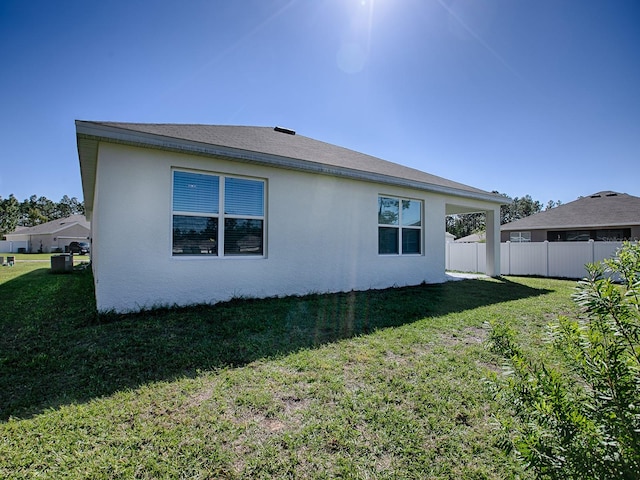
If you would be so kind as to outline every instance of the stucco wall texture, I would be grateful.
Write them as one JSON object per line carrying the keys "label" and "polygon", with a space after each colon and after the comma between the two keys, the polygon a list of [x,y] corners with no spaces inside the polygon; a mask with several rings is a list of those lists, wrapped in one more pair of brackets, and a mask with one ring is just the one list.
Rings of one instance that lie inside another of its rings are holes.
{"label": "stucco wall texture", "polygon": [[[263,297],[374,289],[444,281],[444,237],[445,195],[348,179],[194,155],[101,142],[99,148],[92,224],[93,246],[92,258],[98,310],[123,312],[155,307],[221,302],[237,297]],[[172,256],[172,172],[174,168],[266,179],[265,244],[263,257]],[[377,202],[380,194],[423,201],[422,254],[408,256],[378,255],[378,233]]]}

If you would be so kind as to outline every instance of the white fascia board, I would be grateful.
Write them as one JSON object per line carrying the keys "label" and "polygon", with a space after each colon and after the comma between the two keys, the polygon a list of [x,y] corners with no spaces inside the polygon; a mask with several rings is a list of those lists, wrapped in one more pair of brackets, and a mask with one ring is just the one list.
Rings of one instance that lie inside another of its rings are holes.
{"label": "white fascia board", "polygon": [[104,125],[98,125],[90,122],[76,121],[77,134],[82,136],[135,146],[167,150],[209,156],[221,156],[244,162],[322,174],[409,188],[504,205],[510,199],[495,194],[469,191],[370,172],[344,168],[327,164],[222,146],[203,143],[141,132],[134,132],[116,127]]}

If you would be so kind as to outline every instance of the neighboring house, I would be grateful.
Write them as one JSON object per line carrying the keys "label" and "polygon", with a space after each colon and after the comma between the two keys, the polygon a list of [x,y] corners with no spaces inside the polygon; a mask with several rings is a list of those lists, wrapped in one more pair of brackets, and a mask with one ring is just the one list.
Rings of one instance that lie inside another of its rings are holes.
{"label": "neighboring house", "polygon": [[88,242],[91,234],[90,225],[84,215],[77,214],[64,218],[55,220],[31,227],[19,227],[13,232],[5,235],[7,241],[14,242],[26,242],[26,251],[29,253],[36,253],[40,252],[47,253],[58,251],[66,251],[71,241]]}
{"label": "neighboring house", "polygon": [[77,140],[86,211],[92,225],[92,264],[98,310],[124,312],[157,306],[214,303],[238,297],[262,297],[372,289],[445,281],[445,215],[485,211],[491,230],[487,240],[489,275],[500,275],[499,232],[500,207],[505,197],[347,149],[301,136],[285,128],[160,124],[144,124],[76,121]]}
{"label": "neighboring house", "polygon": [[521,242],[564,241],[609,241],[636,240],[640,238],[640,197],[609,191],[603,191],[551,209],[502,225],[501,230],[501,241]]}
{"label": "neighboring house", "polygon": [[456,243],[484,243],[486,240],[486,234],[483,230],[482,232],[475,233],[455,240]]}

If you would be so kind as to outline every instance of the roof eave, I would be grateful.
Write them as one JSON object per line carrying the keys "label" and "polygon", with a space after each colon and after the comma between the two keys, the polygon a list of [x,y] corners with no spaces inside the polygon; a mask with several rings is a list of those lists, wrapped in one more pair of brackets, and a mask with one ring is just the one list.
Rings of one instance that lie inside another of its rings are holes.
{"label": "roof eave", "polygon": [[26,227],[18,231],[11,232],[6,235],[27,235],[31,236],[36,235],[53,235],[63,231],[69,228],[79,225],[88,228],[79,222],[73,222],[69,223],[66,223],[50,230],[43,230],[39,231],[40,224],[32,227]]}
{"label": "roof eave", "polygon": [[609,222],[607,223],[574,224],[569,224],[545,226],[509,226],[509,224],[505,224],[501,226],[501,231],[522,230],[552,230],[550,229],[559,230],[582,229],[588,229],[596,227],[630,227],[639,225],[639,222]]}
{"label": "roof eave", "polygon": [[81,177],[86,217],[90,222],[93,206],[97,164],[97,160],[99,136],[82,133],[87,130],[88,123],[82,121],[76,120],[76,132],[78,154],[80,165]]}
{"label": "roof eave", "polygon": [[86,210],[90,212],[93,207],[93,197],[97,159],[98,141],[105,141],[135,146],[208,156],[225,157],[244,162],[295,170],[349,178],[358,180],[410,188],[503,205],[510,199],[495,194],[470,191],[376,173],[324,164],[322,163],[253,151],[187,140],[141,132],[135,132],[117,127],[76,120],[76,128]]}
{"label": "roof eave", "polygon": [[52,234],[61,232],[61,231],[65,230],[74,226],[80,225],[80,222],[73,222],[69,223],[65,223],[64,225],[60,225],[60,228],[55,229],[57,230],[52,230],[50,233]]}

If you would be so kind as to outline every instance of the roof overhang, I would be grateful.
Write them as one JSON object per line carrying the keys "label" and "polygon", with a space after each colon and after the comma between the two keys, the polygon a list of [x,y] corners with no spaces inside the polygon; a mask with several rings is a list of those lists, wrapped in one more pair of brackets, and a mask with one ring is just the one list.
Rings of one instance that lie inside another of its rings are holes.
{"label": "roof overhang", "polygon": [[503,196],[487,192],[470,191],[371,172],[330,165],[322,163],[223,146],[170,137],[143,132],[136,132],[114,126],[98,124],[91,122],[76,120],[76,131],[85,206],[89,218],[93,209],[93,195],[95,186],[98,150],[98,146],[101,141],[145,148],[150,148],[202,156],[230,158],[237,161],[293,170],[347,178],[432,192],[502,205],[508,203],[509,199]]}
{"label": "roof overhang", "polygon": [[41,230],[41,225],[37,225],[33,227],[26,227],[13,231],[5,235],[23,235],[27,236],[42,235],[53,235],[75,226],[80,226],[88,229],[90,228],[85,226],[78,222],[70,222],[63,225],[58,225],[57,227],[50,230]]}
{"label": "roof overhang", "polygon": [[585,230],[597,228],[605,228],[603,229],[611,228],[630,227],[639,226],[638,222],[625,222],[621,223],[602,223],[580,224],[569,224],[545,226],[515,226],[508,227],[508,223],[501,226],[501,231],[527,231],[542,230],[546,231],[551,230],[556,230],[561,231],[568,230],[585,229]]}

